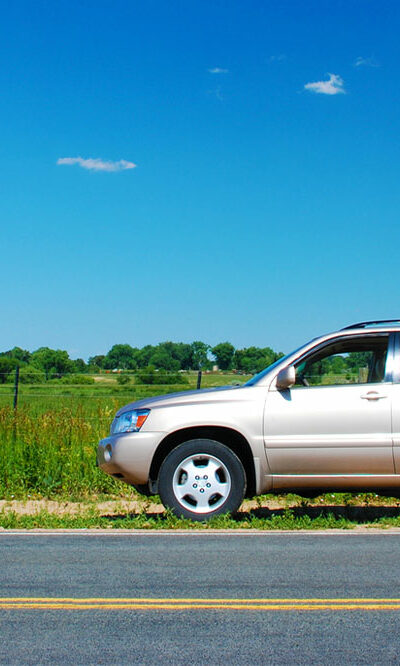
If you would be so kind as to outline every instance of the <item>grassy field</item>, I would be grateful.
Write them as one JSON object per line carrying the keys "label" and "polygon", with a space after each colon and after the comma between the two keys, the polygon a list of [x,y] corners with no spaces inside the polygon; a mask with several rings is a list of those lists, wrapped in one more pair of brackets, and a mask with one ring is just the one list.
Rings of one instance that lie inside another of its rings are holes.
{"label": "grassy field", "polygon": [[[0,527],[70,527],[184,528],[201,526],[175,518],[155,501],[139,497],[133,489],[98,470],[94,464],[98,440],[108,434],[111,421],[116,410],[128,402],[142,397],[196,388],[197,373],[189,373],[186,384],[164,386],[132,384],[127,387],[119,385],[113,376],[98,376],[94,384],[77,386],[53,383],[34,385],[21,385],[17,410],[13,410],[13,390],[11,385],[0,385]],[[208,528],[302,529],[349,528],[362,524],[384,527],[400,527],[398,500],[382,498],[370,493],[353,494],[324,494],[312,501],[296,496],[262,496],[244,505],[236,517],[219,517],[208,524]],[[231,385],[246,381],[248,377],[218,373],[203,376],[202,388],[223,385]],[[51,500],[53,504],[50,509],[47,503]],[[111,499],[112,505],[103,504]]]}
{"label": "grassy field", "polygon": [[[197,372],[186,372],[181,374],[182,384],[156,384],[146,385],[138,381],[132,376],[130,385],[119,385],[115,375],[93,375],[94,383],[85,385],[64,384],[55,380],[40,384],[19,384],[18,397],[18,406],[26,406],[30,409],[34,408],[38,412],[56,408],[62,404],[66,408],[76,398],[87,408],[91,401],[106,404],[122,406],[128,402],[145,397],[179,391],[196,389],[197,381]],[[206,388],[243,383],[250,379],[251,375],[239,375],[231,373],[218,373],[202,374],[201,388]],[[0,385],[0,407],[13,405],[14,388],[12,383]]]}
{"label": "grassy field", "polygon": [[[52,383],[33,385],[19,385],[18,410],[13,410],[13,385],[0,385],[0,498],[22,498],[28,495],[40,497],[80,497],[110,493],[123,496],[135,493],[125,485],[107,476],[95,467],[95,455],[98,440],[108,434],[113,415],[119,407],[133,400],[149,396],[196,388],[197,373],[185,373],[186,384],[164,386],[136,384],[121,387],[113,376],[98,376],[94,384],[78,386]],[[247,379],[231,374],[216,373],[203,375],[202,388],[236,383]]]}

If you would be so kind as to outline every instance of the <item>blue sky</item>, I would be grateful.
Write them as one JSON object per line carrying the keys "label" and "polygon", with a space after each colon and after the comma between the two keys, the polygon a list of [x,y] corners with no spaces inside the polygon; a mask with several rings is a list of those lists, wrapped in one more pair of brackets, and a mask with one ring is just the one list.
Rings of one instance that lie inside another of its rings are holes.
{"label": "blue sky", "polygon": [[399,99],[400,3],[396,1],[190,0],[15,1],[2,7],[0,88],[1,149],[2,299],[1,351],[16,345],[32,350],[43,345],[66,349],[75,357],[104,353],[117,341],[139,346],[166,340],[182,341],[203,340],[213,345],[229,339],[236,347],[267,345],[286,352],[311,337],[358,320],[400,316],[398,290],[400,126]]}

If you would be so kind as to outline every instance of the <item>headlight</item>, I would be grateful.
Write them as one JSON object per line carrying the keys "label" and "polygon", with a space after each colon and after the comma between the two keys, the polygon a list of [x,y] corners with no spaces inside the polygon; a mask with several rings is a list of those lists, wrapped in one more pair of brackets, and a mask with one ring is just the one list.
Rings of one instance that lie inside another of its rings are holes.
{"label": "headlight", "polygon": [[146,420],[148,415],[150,411],[149,409],[142,409],[140,410],[134,410],[125,412],[118,417],[115,418],[111,426],[111,434],[123,433],[126,432],[136,432],[140,430]]}

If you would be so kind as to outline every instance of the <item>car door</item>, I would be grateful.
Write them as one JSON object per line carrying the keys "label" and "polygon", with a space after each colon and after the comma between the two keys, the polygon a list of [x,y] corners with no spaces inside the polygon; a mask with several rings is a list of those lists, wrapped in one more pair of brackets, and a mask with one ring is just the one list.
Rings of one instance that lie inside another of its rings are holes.
{"label": "car door", "polygon": [[[267,396],[264,418],[264,438],[268,463],[272,473],[280,475],[361,475],[394,474],[391,422],[391,407],[393,386],[388,368],[393,354],[394,337],[384,333],[371,335],[365,333],[361,336],[347,336],[342,339],[338,338],[309,353],[295,364],[297,383],[289,389],[282,391],[277,390],[273,382]],[[307,369],[322,369],[315,375],[307,374]],[[342,371],[335,374],[331,368]]]}
{"label": "car door", "polygon": [[400,333],[396,333],[395,337],[393,369],[393,390],[392,413],[392,430],[394,450],[394,462],[396,474],[400,474]]}

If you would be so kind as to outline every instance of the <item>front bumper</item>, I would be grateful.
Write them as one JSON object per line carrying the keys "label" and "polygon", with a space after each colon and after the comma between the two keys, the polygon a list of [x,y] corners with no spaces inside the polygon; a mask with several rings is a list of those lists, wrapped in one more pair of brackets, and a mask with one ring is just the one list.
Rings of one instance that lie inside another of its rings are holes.
{"label": "front bumper", "polygon": [[120,479],[131,485],[142,485],[148,483],[151,463],[155,452],[165,433],[159,432],[144,432],[140,431],[132,433],[121,433],[110,436],[101,440],[98,445],[97,456],[97,464],[104,472]]}

